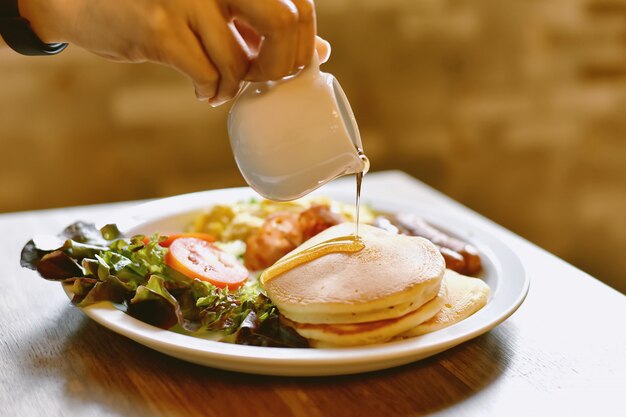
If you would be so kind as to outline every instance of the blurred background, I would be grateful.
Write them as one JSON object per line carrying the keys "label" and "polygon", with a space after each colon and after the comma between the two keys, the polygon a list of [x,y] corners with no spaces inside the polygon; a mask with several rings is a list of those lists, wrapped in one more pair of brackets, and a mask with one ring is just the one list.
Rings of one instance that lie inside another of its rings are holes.
{"label": "blurred background", "polygon": [[[333,55],[324,69],[336,75],[350,99],[373,170],[401,169],[626,293],[626,9],[625,0],[317,0],[319,33],[333,44]],[[0,212],[16,211],[149,198],[244,184],[231,155],[226,132],[227,106],[213,109],[195,100],[190,82],[172,70],[152,64],[129,65],[111,63],[72,46],[60,55],[52,58],[26,58],[6,50],[0,51]]]}

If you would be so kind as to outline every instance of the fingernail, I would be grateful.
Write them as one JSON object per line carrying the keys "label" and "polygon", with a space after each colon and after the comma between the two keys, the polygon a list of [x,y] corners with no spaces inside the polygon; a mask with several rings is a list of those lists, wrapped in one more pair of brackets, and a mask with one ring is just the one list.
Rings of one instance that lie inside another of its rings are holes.
{"label": "fingernail", "polygon": [[226,103],[229,100],[222,99],[218,99],[214,98],[209,101],[209,105],[212,107],[218,107]]}
{"label": "fingernail", "polygon": [[326,40],[319,37],[317,37],[317,42],[320,44],[315,46],[318,51],[319,54],[321,48],[323,53],[324,51],[324,55],[320,54],[319,59],[320,57],[320,63],[324,63],[328,61],[330,57],[332,50],[331,44],[327,41]]}
{"label": "fingernail", "polygon": [[208,101],[210,97],[209,97],[204,94],[202,94],[197,88],[195,90],[195,94],[198,101]]}

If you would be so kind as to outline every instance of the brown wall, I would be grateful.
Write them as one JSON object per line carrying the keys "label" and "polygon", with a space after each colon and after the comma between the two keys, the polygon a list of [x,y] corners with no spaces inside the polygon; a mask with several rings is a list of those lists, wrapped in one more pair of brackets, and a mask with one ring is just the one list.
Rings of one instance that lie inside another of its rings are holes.
{"label": "brown wall", "polygon": [[[318,0],[319,32],[333,43],[333,56],[325,69],[338,77],[352,102],[374,170],[403,169],[626,293],[626,139],[626,1],[614,0]],[[218,187],[243,184],[230,155],[225,129],[226,108],[212,109],[194,100],[192,88],[183,77],[169,69],[149,64],[127,65],[111,63],[72,47],[56,58],[25,58],[6,51],[0,51],[0,212],[155,197]]]}

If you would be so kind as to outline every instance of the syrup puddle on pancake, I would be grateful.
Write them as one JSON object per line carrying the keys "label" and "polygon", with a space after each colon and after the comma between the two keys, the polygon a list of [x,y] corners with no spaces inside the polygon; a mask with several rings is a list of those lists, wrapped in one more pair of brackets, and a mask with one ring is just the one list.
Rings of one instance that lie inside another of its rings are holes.
{"label": "syrup puddle on pancake", "polygon": [[355,231],[354,235],[348,235],[335,238],[319,243],[311,247],[294,254],[285,256],[264,271],[260,276],[260,280],[263,285],[272,279],[300,265],[311,261],[331,253],[352,253],[360,251],[366,246],[359,235],[360,200],[361,186],[363,177],[369,169],[370,164],[362,149],[358,149],[359,156],[363,162],[364,166],[363,170],[356,174],[356,197],[355,208],[356,212]]}
{"label": "syrup puddle on pancake", "polygon": [[358,236],[352,235],[348,235],[335,238],[322,242],[292,255],[288,255],[277,262],[263,272],[260,278],[262,284],[266,283],[272,279],[300,265],[328,254],[341,252],[346,253],[357,252],[363,249],[365,246],[363,242]]}

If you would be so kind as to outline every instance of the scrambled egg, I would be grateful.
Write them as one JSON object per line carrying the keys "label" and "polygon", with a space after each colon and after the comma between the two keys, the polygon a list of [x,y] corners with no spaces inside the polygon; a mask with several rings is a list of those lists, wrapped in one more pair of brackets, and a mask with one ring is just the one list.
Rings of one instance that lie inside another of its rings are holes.
{"label": "scrambled egg", "polygon": [[[205,213],[197,217],[192,227],[192,232],[201,232],[210,234],[220,241],[246,240],[251,233],[261,227],[268,216],[274,213],[287,211],[294,212],[300,212],[316,204],[330,205],[331,210],[342,215],[349,221],[356,221],[354,204],[348,204],[332,200],[326,197],[315,197],[305,198],[289,202],[276,202],[268,200],[249,200],[230,205],[215,205]],[[364,223],[371,223],[376,214],[368,207],[362,205],[360,212],[361,216],[360,221]]]}

